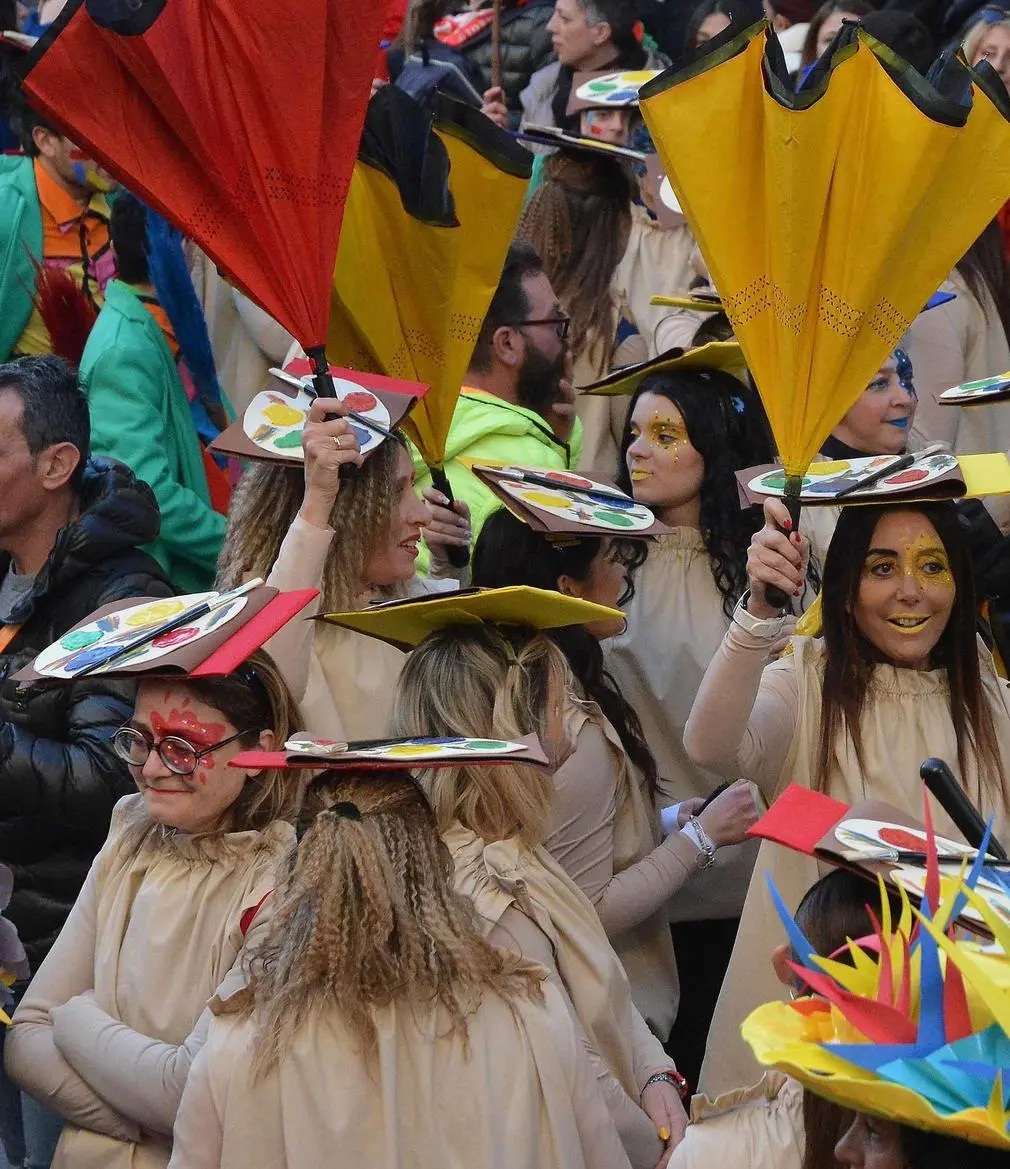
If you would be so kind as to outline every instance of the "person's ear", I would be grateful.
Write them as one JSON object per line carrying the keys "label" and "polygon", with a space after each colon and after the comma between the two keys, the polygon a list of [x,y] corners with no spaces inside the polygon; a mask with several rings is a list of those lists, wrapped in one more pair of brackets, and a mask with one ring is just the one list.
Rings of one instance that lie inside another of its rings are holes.
{"label": "person's ear", "polygon": [[277,737],[275,732],[271,729],[264,729],[259,734],[259,746],[261,750],[268,751],[274,751],[277,747]]}
{"label": "person's ear", "polygon": [[591,26],[589,30],[593,42],[596,47],[600,47],[612,40],[613,38],[612,28],[607,21],[603,21]]}
{"label": "person's ear", "polygon": [[33,126],[31,137],[35,147],[41,156],[51,158],[54,154],[56,150],[56,144],[55,137],[52,132],[47,127],[40,125]]}
{"label": "person's ear", "polygon": [[772,954],[771,961],[778,981],[791,989],[795,986],[795,975],[789,964],[791,960],[791,949],[788,943],[782,943],[776,947]]}
{"label": "person's ear", "polygon": [[576,598],[581,599],[584,592],[582,583],[567,574],[562,574],[557,580],[557,591],[565,595]]}
{"label": "person's ear", "polygon": [[67,486],[81,462],[81,452],[70,442],[56,443],[42,451],[37,460],[37,473],[45,490],[55,491]]}
{"label": "person's ear", "polygon": [[499,364],[503,365],[512,370],[518,370],[522,363],[525,352],[525,343],[519,330],[507,325],[504,325],[495,330],[491,340],[492,353]]}

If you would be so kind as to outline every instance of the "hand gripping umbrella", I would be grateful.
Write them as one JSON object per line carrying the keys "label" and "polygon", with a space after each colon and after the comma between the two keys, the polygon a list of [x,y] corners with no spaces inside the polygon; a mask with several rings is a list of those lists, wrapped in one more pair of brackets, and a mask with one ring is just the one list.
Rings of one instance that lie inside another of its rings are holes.
{"label": "hand gripping umbrella", "polygon": [[394,87],[383,87],[370,104],[357,165],[354,170],[333,280],[333,298],[327,354],[335,364],[429,384],[430,389],[403,424],[432,472],[433,484],[451,500],[452,494],[442,467],[446,439],[464,376],[518,221],[531,169],[530,154],[477,110],[446,99],[440,103],[434,121],[420,105]]}
{"label": "hand gripping umbrella", "polygon": [[684,70],[667,72],[640,90],[641,109],[742,348],[766,408],[786,474],[786,502],[797,524],[802,476],[819,449],[932,294],[1010,194],[1010,100],[990,67],[970,68],[952,55],[939,59],[926,80],[874,38],[847,25],[807,84],[797,93],[790,90],[778,41],[766,24],[710,41],[711,48]]}
{"label": "hand gripping umbrella", "polygon": [[296,10],[271,0],[70,0],[55,23],[28,56],[22,88],[33,106],[205,251],[230,280],[291,332],[313,358],[318,393],[332,394],[324,353],[332,272],[347,190],[360,136],[384,14],[383,4],[360,4],[353,0],[300,0]]}

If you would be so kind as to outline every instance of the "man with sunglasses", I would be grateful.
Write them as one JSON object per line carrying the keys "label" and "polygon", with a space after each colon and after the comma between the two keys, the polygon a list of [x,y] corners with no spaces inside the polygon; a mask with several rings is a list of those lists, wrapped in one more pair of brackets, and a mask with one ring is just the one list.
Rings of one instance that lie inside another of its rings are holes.
{"label": "man with sunglasses", "polygon": [[[486,517],[501,503],[463,464],[460,459],[503,461],[555,470],[574,469],[582,448],[582,425],[576,417],[571,372],[570,318],[561,308],[537,253],[529,244],[517,242],[510,247],[500,280],[480,331],[446,443],[445,469],[456,501],[454,508],[460,516],[469,514],[474,541]],[[430,473],[415,455],[418,488],[429,486]],[[429,572],[428,549],[423,547],[418,571]],[[437,575],[444,571],[439,548],[433,573]]]}

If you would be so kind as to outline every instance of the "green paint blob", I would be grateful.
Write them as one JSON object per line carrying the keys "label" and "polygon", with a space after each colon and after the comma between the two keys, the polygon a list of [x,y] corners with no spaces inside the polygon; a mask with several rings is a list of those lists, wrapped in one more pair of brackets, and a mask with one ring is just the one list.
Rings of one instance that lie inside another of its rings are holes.
{"label": "green paint blob", "polygon": [[465,744],[466,749],[474,751],[499,751],[504,749],[507,745],[506,741],[494,740],[474,740]]}
{"label": "green paint blob", "polygon": [[273,445],[278,449],[283,449],[300,448],[302,445],[302,432],[296,430],[283,435],[273,440]]}
{"label": "green paint blob", "polygon": [[102,640],[104,634],[100,631],[83,629],[69,633],[60,640],[60,645],[66,650],[78,650],[87,648]]}
{"label": "green paint blob", "polygon": [[606,509],[598,510],[593,513],[593,518],[597,519],[614,527],[631,528],[635,527],[635,520],[622,512]]}

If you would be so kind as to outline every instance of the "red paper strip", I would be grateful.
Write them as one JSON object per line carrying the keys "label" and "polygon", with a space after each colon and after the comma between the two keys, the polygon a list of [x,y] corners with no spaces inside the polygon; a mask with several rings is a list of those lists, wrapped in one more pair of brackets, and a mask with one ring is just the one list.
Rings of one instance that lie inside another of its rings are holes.
{"label": "red paper strip", "polygon": [[796,784],[790,784],[769,809],[748,831],[748,835],[771,840],[812,856],[817,845],[824,837],[849,811],[849,805]]}
{"label": "red paper strip", "polygon": [[319,589],[306,589],[277,594],[252,620],[247,623],[191,672],[191,677],[210,676],[223,676],[231,673],[256,650],[260,648],[291,619],[319,596]]}

